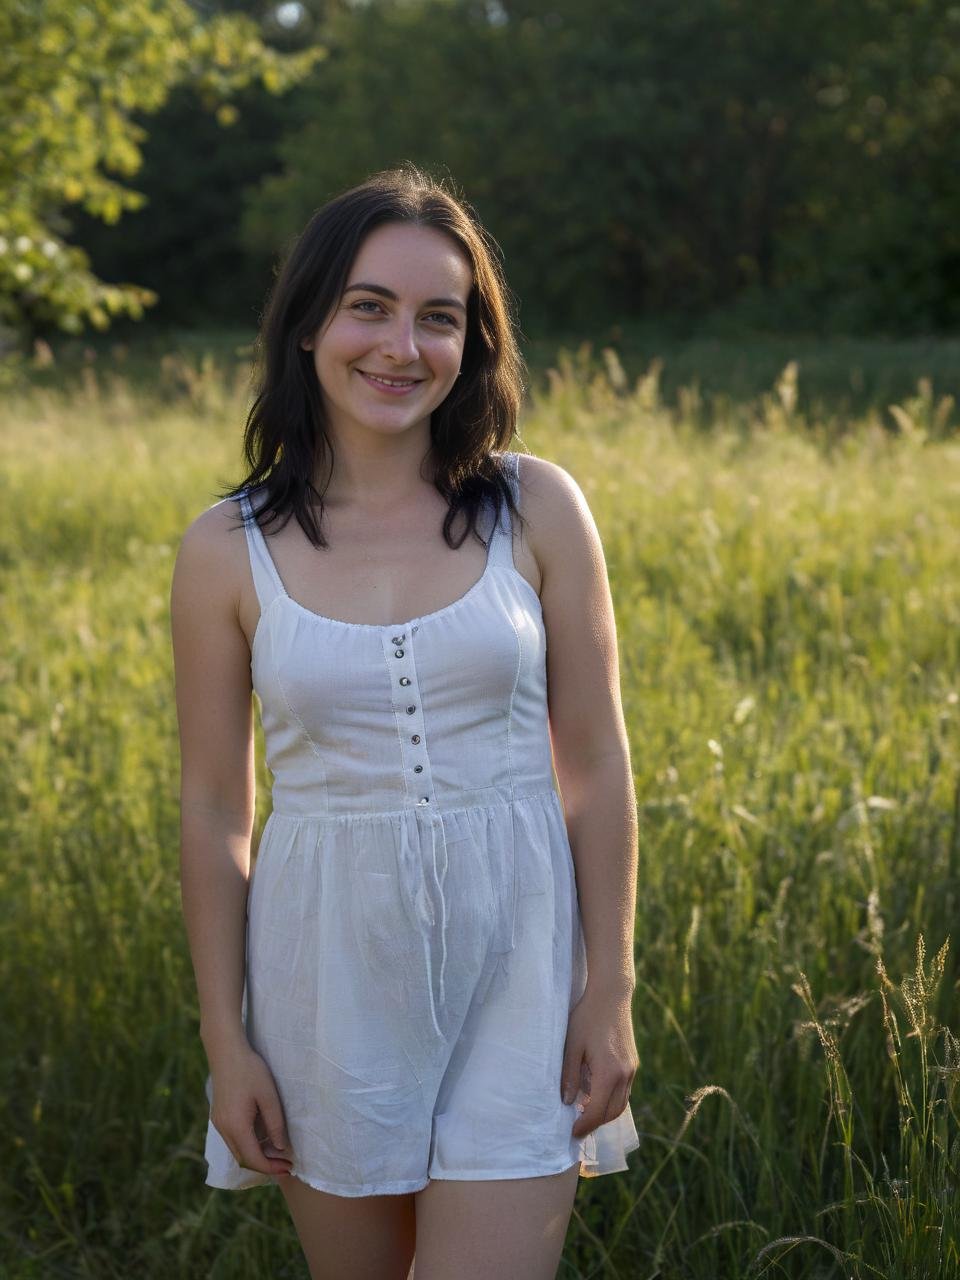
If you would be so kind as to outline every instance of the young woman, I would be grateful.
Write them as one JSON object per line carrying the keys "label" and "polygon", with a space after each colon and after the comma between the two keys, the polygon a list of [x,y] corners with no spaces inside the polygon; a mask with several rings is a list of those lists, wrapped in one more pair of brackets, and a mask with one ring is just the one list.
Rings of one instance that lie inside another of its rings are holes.
{"label": "young woman", "polygon": [[[639,1140],[628,1102],[638,1060],[631,1023],[637,814],[620,694],[614,617],[600,538],[580,488],[561,466],[511,450],[522,387],[512,310],[495,248],[470,207],[412,167],[378,175],[320,208],[295,243],[273,288],[260,333],[260,381],[246,429],[247,480],[192,522],[179,549],[172,585],[172,624],[181,751],[182,895],[208,1064],[207,1184],[232,1190],[274,1182],[285,1196],[314,1280],[406,1280],[416,1251],[415,1280],[545,1280],[556,1275],[578,1178],[624,1169]],[[250,876],[255,789],[251,690],[260,702],[273,802]]]}

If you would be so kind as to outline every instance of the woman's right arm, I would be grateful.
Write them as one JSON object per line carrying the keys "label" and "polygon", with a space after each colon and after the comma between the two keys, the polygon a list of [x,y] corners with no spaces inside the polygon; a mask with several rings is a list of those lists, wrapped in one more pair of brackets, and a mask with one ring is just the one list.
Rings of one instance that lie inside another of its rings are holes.
{"label": "woman's right arm", "polygon": [[175,563],[171,589],[171,621],[181,762],[180,805],[181,819],[180,868],[182,908],[198,993],[201,1037],[211,1071],[221,1123],[214,1122],[229,1146],[248,1168],[280,1173],[282,1161],[266,1159],[252,1140],[253,1118],[244,1122],[254,1098],[238,1096],[253,1089],[268,1134],[276,1146],[286,1145],[275,1087],[261,1059],[251,1051],[240,1016],[245,972],[246,908],[255,802],[255,769],[250,650],[239,622],[240,585],[236,539],[245,553],[244,534],[236,529],[235,503],[225,503],[201,513],[185,531]]}

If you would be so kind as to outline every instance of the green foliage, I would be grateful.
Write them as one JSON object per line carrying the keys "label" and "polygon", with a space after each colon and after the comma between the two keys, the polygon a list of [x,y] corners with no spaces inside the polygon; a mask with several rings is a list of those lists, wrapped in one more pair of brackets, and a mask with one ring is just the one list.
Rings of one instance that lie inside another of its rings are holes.
{"label": "green foliage", "polygon": [[805,89],[810,108],[797,139],[790,196],[779,225],[777,263],[770,282],[810,315],[827,307],[839,325],[877,331],[898,327],[915,331],[956,328],[960,318],[960,173],[953,157],[960,119],[960,8],[943,0],[875,0],[869,5],[831,6],[817,36],[823,51]]}
{"label": "green foliage", "polygon": [[[788,364],[755,401],[705,422],[692,387],[667,409],[658,365],[629,375],[611,350],[598,361],[588,349],[559,357],[527,408],[522,434],[529,448],[566,466],[582,485],[604,540],[618,623],[621,674],[641,822],[635,1021],[642,1064],[631,1099],[642,1140],[626,1174],[581,1182],[561,1276],[682,1279],[956,1280],[958,1258],[957,966],[955,927],[960,900],[960,577],[956,574],[958,445],[925,381],[887,428],[873,409],[840,434],[798,416],[803,373]],[[306,1272],[287,1212],[272,1189],[233,1196],[203,1188],[202,1140],[206,1116],[196,1004],[177,891],[177,749],[167,611],[171,567],[181,531],[239,468],[247,371],[225,378],[214,359],[170,357],[149,395],[121,372],[86,372],[69,390],[21,388],[2,403],[0,570],[6,624],[0,716],[0,767],[10,783],[0,803],[0,984],[7,998],[0,1028],[0,1096],[9,1151],[0,1182],[0,1269],[13,1280],[35,1277],[304,1277]],[[270,804],[258,722],[258,826]]]}
{"label": "green foliage", "polygon": [[0,107],[7,142],[0,156],[0,323],[21,337],[38,324],[54,325],[67,333],[80,332],[85,321],[104,330],[113,316],[125,314],[138,319],[156,294],[133,284],[105,284],[91,270],[87,254],[64,240],[70,227],[62,209],[73,204],[109,224],[142,205],[143,196],[109,174],[127,178],[139,170],[145,130],[132,115],[158,111],[174,85],[186,82],[195,85],[206,108],[227,124],[232,117],[228,97],[256,78],[272,93],[281,93],[304,76],[322,55],[320,48],[283,56],[262,44],[256,23],[244,15],[216,15],[204,22],[186,0],[94,0],[82,5],[72,0],[43,0],[40,4],[0,6]]}
{"label": "green foliage", "polygon": [[281,244],[328,194],[404,157],[453,175],[501,242],[528,329],[595,328],[611,319],[732,309],[756,326],[834,331],[914,331],[955,326],[960,287],[960,187],[952,151],[960,120],[960,45],[952,38],[960,12],[949,0],[874,0],[868,5],[838,6],[830,0],[779,6],[761,0],[607,1],[587,6],[578,0],[378,0],[336,7],[323,32],[332,56],[295,95],[300,121],[279,146],[285,172],[268,177],[246,213],[243,242],[262,251]]}
{"label": "green foliage", "polygon": [[133,0],[132,5],[45,0],[0,11],[0,104],[8,143],[0,161],[0,322],[28,337],[136,322],[146,313],[183,324],[229,323],[260,308],[276,257],[325,197],[404,157],[454,178],[502,244],[528,334],[593,331],[617,322],[680,323],[726,320],[747,330],[899,334],[952,330],[960,320],[960,178],[953,153],[960,122],[960,10],[953,0],[882,0],[839,6],[831,0],[781,6],[765,0],[597,0],[306,0],[303,29],[282,35],[270,8],[245,0]]}
{"label": "green foliage", "polygon": [[[231,322],[259,308],[276,255],[328,195],[406,157],[454,178],[501,242],[528,333],[594,330],[617,321],[727,318],[747,329],[901,333],[950,330],[960,319],[960,185],[953,153],[960,117],[960,9],[950,0],[873,0],[867,5],[773,5],[763,0],[603,0],[588,6],[577,0],[306,0],[303,29],[282,35],[270,9],[247,0],[212,0],[201,19],[187,0],[135,0],[133,7],[45,0],[0,12],[0,107],[8,124],[8,148],[0,163],[0,321],[30,335],[138,320],[148,307],[179,323]],[[117,219],[135,210],[142,215],[116,234]],[[264,46],[265,32],[286,51]],[[141,174],[137,191],[123,179]]]}
{"label": "green foliage", "polygon": [[[238,118],[225,127],[215,115],[200,109],[196,87],[186,84],[174,88],[164,106],[151,118],[137,183],[145,199],[144,209],[124,219],[120,230],[81,212],[72,215],[71,238],[109,279],[134,279],[157,295],[146,326],[124,317],[112,322],[108,339],[115,342],[129,335],[140,346],[145,328],[154,333],[177,321],[205,335],[220,316],[235,326],[246,318],[252,326],[262,305],[275,253],[273,246],[247,253],[238,244],[236,234],[247,190],[279,167],[275,149],[291,104],[292,93],[274,96],[257,84],[236,92],[230,103]],[[85,343],[99,336],[88,332]]]}

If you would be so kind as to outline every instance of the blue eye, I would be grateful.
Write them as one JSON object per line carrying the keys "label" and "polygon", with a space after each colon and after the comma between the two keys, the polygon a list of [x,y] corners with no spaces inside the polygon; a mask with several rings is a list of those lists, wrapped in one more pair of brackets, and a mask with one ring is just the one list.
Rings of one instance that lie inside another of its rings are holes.
{"label": "blue eye", "polygon": [[352,309],[361,309],[359,308],[370,306],[378,308],[380,304],[370,299],[362,300],[354,304],[353,305]]}
{"label": "blue eye", "polygon": [[453,317],[446,313],[433,313],[426,318],[431,319],[438,319],[449,326],[456,327],[456,321]]}

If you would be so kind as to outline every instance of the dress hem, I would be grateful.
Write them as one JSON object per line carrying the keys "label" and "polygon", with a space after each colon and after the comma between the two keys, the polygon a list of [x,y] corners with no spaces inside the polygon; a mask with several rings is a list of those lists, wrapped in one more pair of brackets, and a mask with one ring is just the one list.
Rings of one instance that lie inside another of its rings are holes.
{"label": "dress hem", "polygon": [[289,1174],[273,1175],[262,1175],[259,1180],[246,1183],[241,1186],[206,1180],[206,1185],[223,1190],[246,1190],[256,1186],[277,1185],[285,1177],[292,1177],[316,1190],[321,1190],[332,1194],[350,1198],[363,1196],[387,1194],[401,1194],[423,1190],[428,1184],[429,1180],[417,1182],[409,1181],[389,1183],[380,1185],[364,1184],[359,1187],[333,1183],[311,1177],[291,1170]]}
{"label": "dress hem", "polygon": [[[626,1162],[622,1167],[598,1169],[580,1156],[572,1161],[567,1157],[559,1164],[546,1168],[533,1168],[489,1170],[444,1170],[441,1174],[429,1175],[425,1180],[349,1186],[311,1177],[293,1170],[287,1175],[261,1175],[260,1180],[237,1186],[207,1179],[206,1184],[216,1189],[231,1190],[244,1190],[257,1185],[277,1184],[284,1176],[293,1177],[314,1189],[349,1198],[376,1195],[405,1194],[421,1191],[432,1181],[481,1181],[505,1179],[521,1179],[552,1175],[567,1171],[575,1165],[579,1166],[579,1178],[595,1178],[606,1173],[627,1171]],[[625,1149],[624,1156],[637,1149],[638,1143]]]}
{"label": "dress hem", "polygon": [[546,1176],[566,1171],[583,1162],[578,1158],[572,1161],[568,1157],[560,1165],[548,1168],[533,1168],[505,1170],[473,1170],[465,1171],[445,1170],[442,1174],[433,1176],[432,1181],[482,1181],[500,1179],[516,1179]]}

